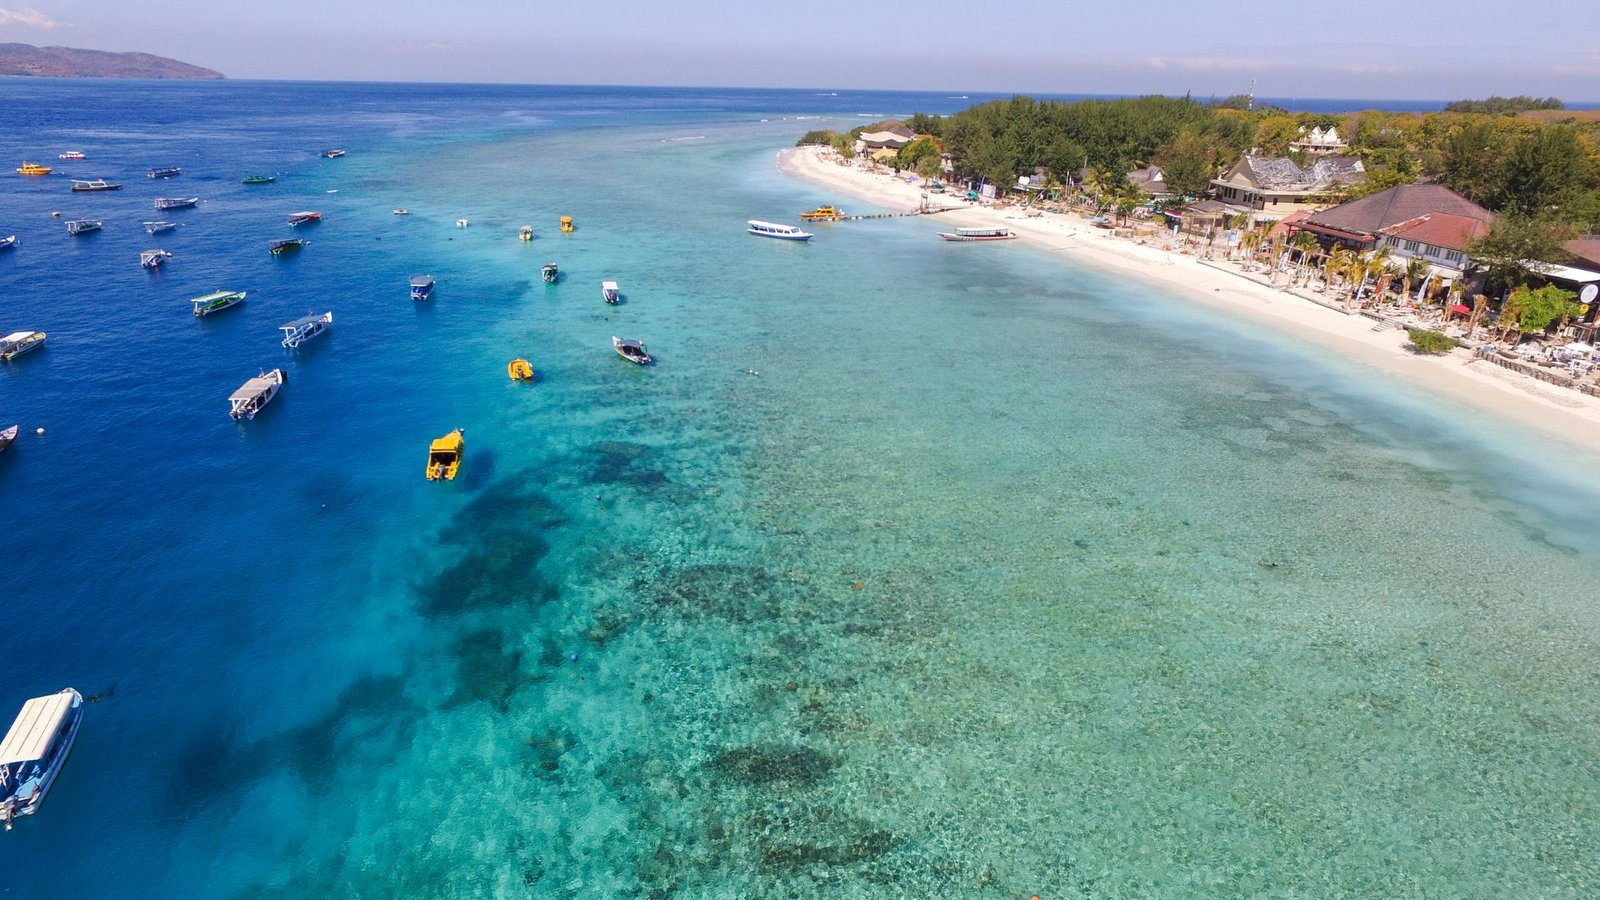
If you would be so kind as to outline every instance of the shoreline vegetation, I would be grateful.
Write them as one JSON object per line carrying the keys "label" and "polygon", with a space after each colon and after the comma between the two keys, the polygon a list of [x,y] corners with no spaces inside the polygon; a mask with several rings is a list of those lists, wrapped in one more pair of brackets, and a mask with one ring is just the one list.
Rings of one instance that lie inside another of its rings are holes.
{"label": "shoreline vegetation", "polygon": [[[1007,228],[1036,250],[1159,287],[1252,322],[1335,351],[1346,358],[1515,426],[1531,429],[1600,460],[1600,397],[1546,383],[1515,365],[1497,365],[1467,347],[1414,346],[1408,327],[1437,332],[1438,326],[1423,319],[1392,319],[1343,308],[1335,295],[1320,297],[1305,289],[1276,283],[1247,257],[1231,261],[1221,251],[1208,260],[1190,244],[1163,236],[1124,237],[1081,214],[1034,209],[1001,201],[958,200],[952,195],[938,216],[939,226]],[[895,212],[920,208],[928,196],[909,173],[901,175],[867,159],[849,159],[832,145],[814,144],[779,151],[777,167],[789,176]]]}

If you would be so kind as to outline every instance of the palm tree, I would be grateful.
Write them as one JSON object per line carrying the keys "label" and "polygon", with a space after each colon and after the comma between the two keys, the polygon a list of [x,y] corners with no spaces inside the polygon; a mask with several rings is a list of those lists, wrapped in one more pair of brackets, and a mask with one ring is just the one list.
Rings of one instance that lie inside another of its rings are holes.
{"label": "palm tree", "polygon": [[1323,264],[1324,280],[1325,285],[1332,289],[1335,277],[1349,277],[1355,257],[1354,252],[1345,246],[1337,246],[1326,257]]}
{"label": "palm tree", "polygon": [[1403,281],[1402,294],[1408,304],[1412,304],[1411,293],[1411,288],[1413,284],[1427,277],[1430,267],[1424,260],[1417,258],[1409,258],[1406,262],[1403,269]]}
{"label": "palm tree", "polygon": [[1473,296],[1473,308],[1468,323],[1466,332],[1469,337],[1474,333],[1481,318],[1486,314],[1490,299],[1485,295],[1480,293]]}
{"label": "palm tree", "polygon": [[1247,259],[1252,256],[1255,248],[1260,244],[1262,235],[1259,231],[1252,229],[1246,231],[1241,238],[1238,248],[1243,251]]}

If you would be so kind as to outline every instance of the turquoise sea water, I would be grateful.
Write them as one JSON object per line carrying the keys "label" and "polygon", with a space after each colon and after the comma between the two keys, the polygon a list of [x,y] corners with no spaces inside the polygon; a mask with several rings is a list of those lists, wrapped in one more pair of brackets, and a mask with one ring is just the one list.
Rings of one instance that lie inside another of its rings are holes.
{"label": "turquoise sea water", "polygon": [[[74,197],[63,179],[0,178],[0,231],[21,239],[0,261],[0,327],[48,330],[48,348],[0,368],[0,418],[27,431],[0,463],[9,645],[0,693],[7,705],[70,684],[100,696],[43,811],[0,840],[17,896],[708,897],[1590,896],[1600,889],[1597,498],[1588,463],[1295,342],[1253,331],[1160,292],[1014,247],[949,246],[917,218],[825,226],[809,246],[748,238],[745,218],[784,219],[833,197],[777,173],[772,156],[807,128],[962,101],[917,95],[269,84],[11,83],[18,125],[0,135],[0,157],[51,163],[66,148],[91,156],[57,169],[125,181],[122,193]],[[160,244],[176,256],[155,276],[136,266],[156,194],[205,197]],[[256,369],[282,364],[292,379],[278,402],[242,427],[227,420],[225,396]],[[468,457],[457,483],[422,481],[427,441],[463,425]],[[334,330],[294,355],[280,350],[275,327],[309,308],[335,310]],[[327,213],[298,258],[272,259],[264,247],[302,207]],[[185,299],[221,287],[251,291],[243,308],[197,323]],[[610,336],[643,337],[660,362],[641,370],[611,353]],[[102,233],[71,241],[50,211],[105,219]],[[432,303],[407,299],[407,275],[439,278]],[[532,358],[539,384],[510,384],[505,361]],[[170,185],[142,178],[156,164],[186,167]],[[600,280],[620,281],[625,303],[603,304]],[[258,170],[284,174],[267,187],[237,184]],[[537,279],[549,259],[565,273],[554,287]]]}

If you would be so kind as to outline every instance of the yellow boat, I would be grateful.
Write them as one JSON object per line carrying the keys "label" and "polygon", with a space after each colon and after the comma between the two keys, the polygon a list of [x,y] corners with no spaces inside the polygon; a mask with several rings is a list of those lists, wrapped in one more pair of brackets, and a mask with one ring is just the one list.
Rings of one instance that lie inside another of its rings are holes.
{"label": "yellow boat", "polygon": [[519,239],[522,241],[531,241],[533,238],[533,229],[531,225],[524,225],[519,230]]}
{"label": "yellow boat", "polygon": [[569,234],[574,231],[574,224],[571,216],[563,215],[560,219],[560,232]]}
{"label": "yellow boat", "polygon": [[534,381],[534,373],[528,360],[519,358],[511,361],[508,365],[508,377],[514,381]]}
{"label": "yellow boat", "polygon": [[824,221],[833,220],[841,218],[843,214],[835,207],[830,205],[820,206],[814,210],[802,213],[799,217],[803,220],[817,220]]}
{"label": "yellow boat", "polygon": [[464,444],[463,429],[458,428],[431,443],[426,470],[426,478],[431,481],[454,479],[460,467],[464,453]]}
{"label": "yellow boat", "polygon": [[49,167],[27,162],[25,161],[20,169],[16,170],[18,174],[28,176],[42,176],[51,174],[53,169]]}

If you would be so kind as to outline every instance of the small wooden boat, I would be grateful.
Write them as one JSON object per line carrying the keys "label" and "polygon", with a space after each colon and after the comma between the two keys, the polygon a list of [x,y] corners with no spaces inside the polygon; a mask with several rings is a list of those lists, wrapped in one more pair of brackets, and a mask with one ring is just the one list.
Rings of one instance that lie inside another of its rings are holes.
{"label": "small wooden boat", "polygon": [[938,236],[947,241],[962,242],[994,241],[1015,239],[1017,235],[1006,227],[997,228],[958,228],[953,232],[938,232]]}
{"label": "small wooden boat", "polygon": [[17,240],[16,235],[9,235],[11,236],[0,237],[0,250],[10,249],[16,245]]}
{"label": "small wooden boat", "polygon": [[298,348],[304,342],[324,332],[333,322],[331,311],[321,314],[309,314],[279,327],[286,334],[282,341],[282,346],[288,349]]}
{"label": "small wooden boat", "polygon": [[58,158],[64,160],[82,160],[87,159],[87,155],[79,151],[67,151],[60,154]]}
{"label": "small wooden boat", "polygon": [[300,239],[285,239],[283,240],[274,240],[269,243],[269,252],[274,255],[285,255],[298,251],[303,247],[309,245],[310,242]]}
{"label": "small wooden boat", "polygon": [[602,281],[602,291],[603,299],[608,303],[614,305],[620,303],[620,291],[617,282],[613,281]]}
{"label": "small wooden boat", "polygon": [[464,429],[458,428],[431,443],[425,475],[429,481],[454,480],[464,459]]}
{"label": "small wooden boat", "polygon": [[143,223],[145,229],[148,233],[153,235],[159,233],[176,229],[180,224],[164,220],[162,221],[152,221]]}
{"label": "small wooden boat", "polygon": [[24,161],[21,168],[16,170],[18,174],[26,176],[43,176],[51,174],[53,169],[49,167]]}
{"label": "small wooden boat", "polygon": [[20,426],[15,424],[0,431],[0,453],[2,453],[14,443],[19,433]]}
{"label": "small wooden boat", "polygon": [[287,376],[283,369],[274,369],[249,379],[229,397],[230,409],[229,415],[236,421],[251,420],[275,397],[287,380]]}
{"label": "small wooden boat", "polygon": [[143,250],[140,255],[140,263],[142,267],[153,270],[158,268],[168,259],[172,258],[173,254],[163,249]]}
{"label": "small wooden boat", "polygon": [[322,219],[322,213],[317,211],[302,211],[293,213],[288,216],[288,224],[291,226],[297,226],[305,224],[320,222]]}
{"label": "small wooden boat", "polygon": [[0,744],[0,820],[9,832],[16,817],[35,813],[70,755],[82,718],[83,696],[69,686],[56,694],[27,700]]}
{"label": "small wooden boat", "polygon": [[30,331],[17,331],[0,338],[0,361],[8,361],[39,348],[44,344],[47,336],[46,332]]}
{"label": "small wooden boat", "polygon": [[824,205],[810,211],[802,213],[799,217],[803,220],[812,221],[834,221],[844,216],[836,207],[829,205]]}
{"label": "small wooden boat", "polygon": [[321,156],[329,159],[340,158],[346,155],[346,150],[342,149],[330,149],[322,151]]}
{"label": "small wooden boat", "polygon": [[197,205],[199,201],[199,197],[191,197],[187,198],[157,198],[154,202],[154,208],[158,210],[168,210],[193,207]]}
{"label": "small wooden boat", "polygon": [[643,342],[636,339],[623,339],[613,336],[612,340],[613,346],[617,353],[627,360],[640,365],[650,365],[653,361],[652,357],[647,353]]}
{"label": "small wooden boat", "polygon": [[102,229],[103,223],[98,220],[72,220],[65,223],[66,229],[70,235],[79,235]]}
{"label": "small wooden boat", "polygon": [[74,178],[71,189],[75,192],[91,192],[119,190],[123,187],[118,183],[111,183],[103,179],[82,180]]}
{"label": "small wooden boat", "polygon": [[277,181],[277,176],[273,175],[254,175],[243,178],[241,183],[247,185],[254,185],[271,183]]}
{"label": "small wooden boat", "polygon": [[541,269],[541,275],[544,282],[548,284],[556,283],[559,277],[559,270],[556,263],[551,262],[544,265]]}
{"label": "small wooden boat", "polygon": [[525,242],[533,240],[533,229],[531,225],[524,225],[519,228],[518,236],[520,240]]}
{"label": "small wooden boat", "polygon": [[560,231],[565,234],[573,233],[574,229],[574,225],[572,217],[567,215],[560,216]]}
{"label": "small wooden boat", "polygon": [[193,305],[193,314],[197,317],[203,317],[227,309],[244,302],[247,292],[241,291],[217,291],[201,297],[194,298],[190,301]]}
{"label": "small wooden boat", "polygon": [[514,381],[534,381],[534,373],[529,360],[519,358],[511,361],[508,365],[508,377]]}
{"label": "small wooden boat", "polygon": [[435,280],[432,275],[413,276],[409,282],[411,299],[418,301],[430,299],[435,289]]}
{"label": "small wooden boat", "polygon": [[182,173],[181,167],[155,167],[147,171],[147,177],[153,179],[174,177]]}
{"label": "small wooden boat", "polygon": [[747,220],[747,232],[759,236],[783,240],[798,241],[809,241],[814,235],[793,226],[756,220]]}

